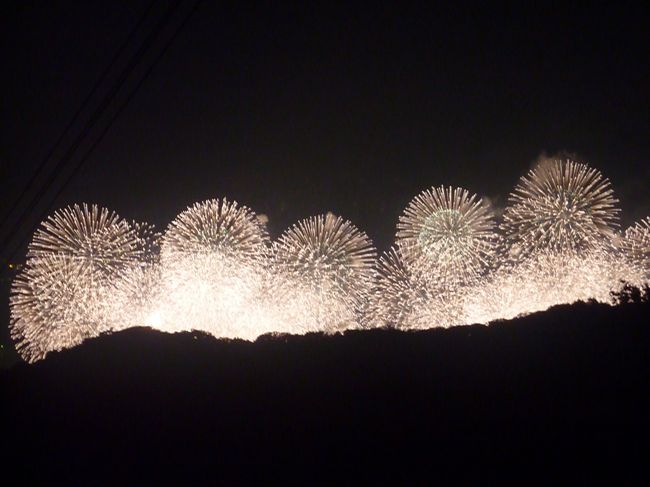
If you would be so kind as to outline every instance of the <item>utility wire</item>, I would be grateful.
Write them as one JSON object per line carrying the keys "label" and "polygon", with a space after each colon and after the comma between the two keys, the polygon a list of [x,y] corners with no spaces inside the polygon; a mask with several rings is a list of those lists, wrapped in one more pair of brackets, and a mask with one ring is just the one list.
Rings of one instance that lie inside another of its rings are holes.
{"label": "utility wire", "polygon": [[81,114],[87,107],[89,103],[123,54],[148,16],[156,0],[152,0],[146,8],[131,31],[126,39],[114,54],[109,64],[101,74],[90,91],[86,96],[81,105],[41,162],[11,207],[0,222],[0,229],[2,229],[15,211],[22,200],[27,194],[45,168],[47,164],[77,121]]}
{"label": "utility wire", "polygon": [[[197,10],[203,0],[197,0],[164,46],[162,50],[143,75],[135,87],[115,113],[100,135],[79,161],[76,166],[51,200],[50,204],[39,216],[38,221],[42,221],[48,215],[56,201],[73,179],[84,164],[89,158],[108,132],[111,127],[133,98],[149,76],[158,63],[164,56],[193,15]],[[29,238],[27,234],[8,256],[12,259]]]}
{"label": "utility wire", "polygon": [[129,76],[140,62],[153,42],[163,29],[180,4],[182,0],[175,0],[155,26],[139,49],[122,72],[111,89],[94,112],[92,116],[74,142],[59,161],[40,191],[37,192],[4,239],[1,246],[3,250],[12,239],[14,234],[25,224],[27,216],[34,211],[65,166],[71,159],[81,144],[98,121],[124,85]]}

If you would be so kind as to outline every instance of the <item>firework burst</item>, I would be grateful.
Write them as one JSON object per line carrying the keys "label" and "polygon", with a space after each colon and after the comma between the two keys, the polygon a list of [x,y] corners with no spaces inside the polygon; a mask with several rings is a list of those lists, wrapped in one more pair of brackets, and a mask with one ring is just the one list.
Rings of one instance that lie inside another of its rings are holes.
{"label": "firework burst", "polygon": [[142,240],[131,224],[106,208],[84,204],[70,207],[57,211],[45,221],[35,233],[27,254],[28,258],[56,255],[67,257],[91,269],[94,277],[113,277],[123,269],[142,259],[145,253]]}
{"label": "firework burst", "polygon": [[369,238],[349,222],[329,213],[300,221],[285,232],[274,246],[273,257],[273,264],[275,272],[290,279],[297,288],[303,290],[303,295],[310,296],[311,310],[316,314],[310,318],[322,329],[337,328],[356,319],[356,315],[371,290],[374,280],[374,265],[376,252]]}
{"label": "firework burst", "polygon": [[505,212],[503,227],[510,241],[520,249],[531,251],[538,249],[547,249],[556,251],[593,249],[609,242],[616,230],[619,212],[610,182],[602,176],[600,172],[584,164],[571,161],[545,160],[521,179],[509,198],[509,205]]}
{"label": "firework burst", "polygon": [[162,329],[173,331],[191,329],[202,329],[218,336],[256,336],[265,327],[261,320],[257,323],[251,321],[249,317],[262,288],[265,269],[264,259],[268,252],[268,235],[261,220],[248,208],[226,200],[212,199],[192,206],[182,213],[171,223],[162,239],[161,248],[161,293],[171,298],[154,313]]}
{"label": "firework burst", "polygon": [[622,240],[622,245],[623,249],[631,260],[642,268],[646,276],[646,279],[650,279],[650,216],[636,223],[627,229]]}
{"label": "firework burst", "polygon": [[78,205],[59,210],[39,226],[29,246],[26,263],[12,284],[10,330],[20,354],[28,361],[40,360],[50,351],[71,347],[103,332],[144,325],[171,332],[198,329],[219,337],[253,339],[268,332],[303,333],[311,331],[333,332],[358,327],[394,327],[400,329],[420,329],[486,322],[535,312],[557,304],[593,299],[611,304],[625,283],[640,287],[650,279],[650,217],[620,233],[616,231],[619,211],[609,183],[596,169],[570,161],[546,161],[523,177],[511,195],[500,230],[489,204],[462,188],[434,187],[414,197],[399,219],[395,245],[378,260],[371,240],[351,223],[329,213],[299,221],[271,245],[262,217],[233,201],[214,199],[192,205],[171,222],[162,238],[151,225],[128,222],[98,206]]}
{"label": "firework burst", "polygon": [[418,328],[425,325],[417,319],[425,313],[421,312],[430,305],[433,298],[426,283],[419,279],[410,270],[402,258],[399,248],[393,247],[379,258],[377,266],[377,276],[376,285],[371,296],[364,324],[368,327],[392,327],[402,329]]}
{"label": "firework burst", "polygon": [[163,259],[178,255],[217,254],[235,257],[239,259],[259,259],[264,253],[269,239],[265,226],[255,213],[245,206],[241,206],[236,202],[230,202],[225,199],[214,199],[195,204],[180,214],[169,226],[163,238],[161,252]]}
{"label": "firework burst", "polygon": [[496,238],[494,218],[490,208],[483,200],[461,188],[446,188],[441,186],[424,191],[413,199],[400,217],[396,241],[405,262],[414,272],[426,275],[429,281],[446,288],[454,287],[473,282],[484,272],[491,262],[496,246]]}
{"label": "firework burst", "polygon": [[591,300],[614,305],[614,294],[622,289],[625,283],[637,286],[642,283],[642,276],[637,266],[631,264],[625,256],[608,248],[597,248],[592,250],[578,252],[574,251],[559,252],[546,249],[538,250],[528,254],[517,262],[504,265],[468,293],[467,314],[467,322],[486,323],[498,319],[510,319],[558,305]]}
{"label": "firework burst", "polygon": [[56,212],[44,222],[36,232],[28,250],[28,258],[23,270],[13,283],[10,300],[11,316],[11,332],[17,343],[17,348],[28,361],[40,359],[49,351],[69,347],[109,329],[104,296],[110,296],[121,276],[138,266],[146,253],[146,243],[139,235],[137,229],[114,213],[94,205],[90,205],[72,206]]}

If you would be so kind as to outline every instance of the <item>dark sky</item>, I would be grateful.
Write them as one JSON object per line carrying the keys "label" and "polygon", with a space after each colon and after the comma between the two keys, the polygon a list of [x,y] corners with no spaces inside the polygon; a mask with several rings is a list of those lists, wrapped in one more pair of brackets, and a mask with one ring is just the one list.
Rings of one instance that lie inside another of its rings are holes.
{"label": "dark sky", "polygon": [[[321,8],[305,2],[291,7],[281,2],[225,4],[203,2],[53,208],[84,201],[105,205],[129,219],[146,220],[163,227],[188,205],[207,198],[227,196],[269,216],[272,237],[300,218],[330,210],[354,221],[384,250],[390,245],[399,213],[416,193],[436,184],[460,185],[503,204],[508,192],[541,153],[570,152],[600,169],[610,178],[621,201],[625,223],[649,214],[650,104],[648,9],[621,2],[605,7],[547,5],[534,9],[414,6],[400,2],[384,6],[333,4]],[[149,1],[100,2],[18,2],[0,17],[3,94],[0,107],[0,152],[3,216],[147,7]],[[60,158],[169,3],[156,3],[135,38],[56,156]],[[193,5],[184,0],[161,35],[107,113],[113,113]],[[17,236],[33,231],[37,216],[31,216]],[[96,128],[107,126],[109,116],[103,116]]]}

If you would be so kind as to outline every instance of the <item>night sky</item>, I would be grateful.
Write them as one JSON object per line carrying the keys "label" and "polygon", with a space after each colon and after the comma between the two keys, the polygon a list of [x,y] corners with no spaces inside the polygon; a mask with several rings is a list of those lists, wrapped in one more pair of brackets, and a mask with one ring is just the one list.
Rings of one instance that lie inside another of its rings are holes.
{"label": "night sky", "polygon": [[[387,329],[299,335],[267,335],[254,342],[215,339],[199,331],[171,335],[140,327],[98,337],[30,366],[21,363],[9,333],[9,286],[41,216],[72,203],[98,203],[129,219],[154,223],[161,230],[189,205],[210,198],[228,197],[268,216],[273,239],[300,219],[330,211],[353,221],[383,251],[390,247],[400,213],[414,196],[433,185],[461,186],[490,199],[497,212],[505,206],[509,192],[541,155],[569,155],[602,171],[611,180],[622,209],[622,227],[650,215],[650,62],[649,8],[638,2],[616,2],[596,7],[522,2],[504,7],[365,2],[356,3],[221,2],[186,0],[39,1],[23,0],[0,12],[0,270],[0,414],[5,478],[15,471],[27,485],[109,483],[123,485],[162,476],[167,484],[174,469],[183,486],[201,472],[214,483],[241,484],[247,474],[311,484],[339,475],[331,484],[354,483],[352,473],[388,483],[384,470],[395,469],[401,485],[410,477],[445,483],[445,469],[458,485],[466,474],[488,485],[500,466],[520,484],[541,483],[540,476],[572,479],[558,464],[569,463],[578,484],[606,483],[601,469],[614,468],[611,485],[634,484],[647,477],[647,440],[650,435],[650,317],[650,303],[635,289],[618,295],[619,307],[584,302],[485,326],[465,326],[408,333]],[[15,212],[8,212],[93,88],[97,90]],[[89,131],[89,120],[140,50],[136,65]],[[528,473],[520,476],[516,467],[529,464]],[[27,213],[34,195],[44,197]],[[55,166],[63,167],[46,185]],[[158,24],[162,30],[148,43]]]}
{"label": "night sky", "polygon": [[[565,151],[603,171],[610,179],[622,204],[624,225],[650,214],[647,186],[650,174],[650,118],[647,11],[622,2],[599,8],[546,5],[538,9],[437,7],[399,3],[383,6],[332,4],[321,8],[305,2],[292,7],[273,1],[252,6],[240,1],[227,5],[205,1],[197,9],[86,163],[53,205],[53,209],[77,202],[99,203],[130,219],[149,221],[162,228],[190,203],[224,195],[267,215],[273,238],[299,219],[330,210],[355,222],[383,251],[391,244],[398,216],[413,196],[432,185],[458,185],[490,198],[500,208],[519,177],[543,154]],[[107,2],[18,2],[0,17],[3,68],[0,116],[0,173],[3,182],[0,215],[4,215],[149,5],[149,1]],[[171,2],[156,2],[132,42],[48,166],[53,167]],[[90,145],[193,6],[186,0],[174,11],[170,21],[80,149]],[[39,211],[27,218],[12,244],[34,231]],[[50,191],[54,192],[83,152],[79,149]]]}

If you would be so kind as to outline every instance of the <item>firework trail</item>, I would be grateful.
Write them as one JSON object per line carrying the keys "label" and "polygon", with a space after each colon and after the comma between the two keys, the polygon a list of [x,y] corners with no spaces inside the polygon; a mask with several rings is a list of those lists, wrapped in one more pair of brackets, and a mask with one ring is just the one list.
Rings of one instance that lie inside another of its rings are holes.
{"label": "firework trail", "polygon": [[503,229],[510,241],[521,251],[533,251],[539,249],[546,249],[559,252],[592,249],[609,243],[616,231],[620,211],[617,207],[618,200],[614,196],[609,180],[605,179],[597,170],[573,161],[545,160],[521,179],[509,198],[509,205],[505,211]]}

